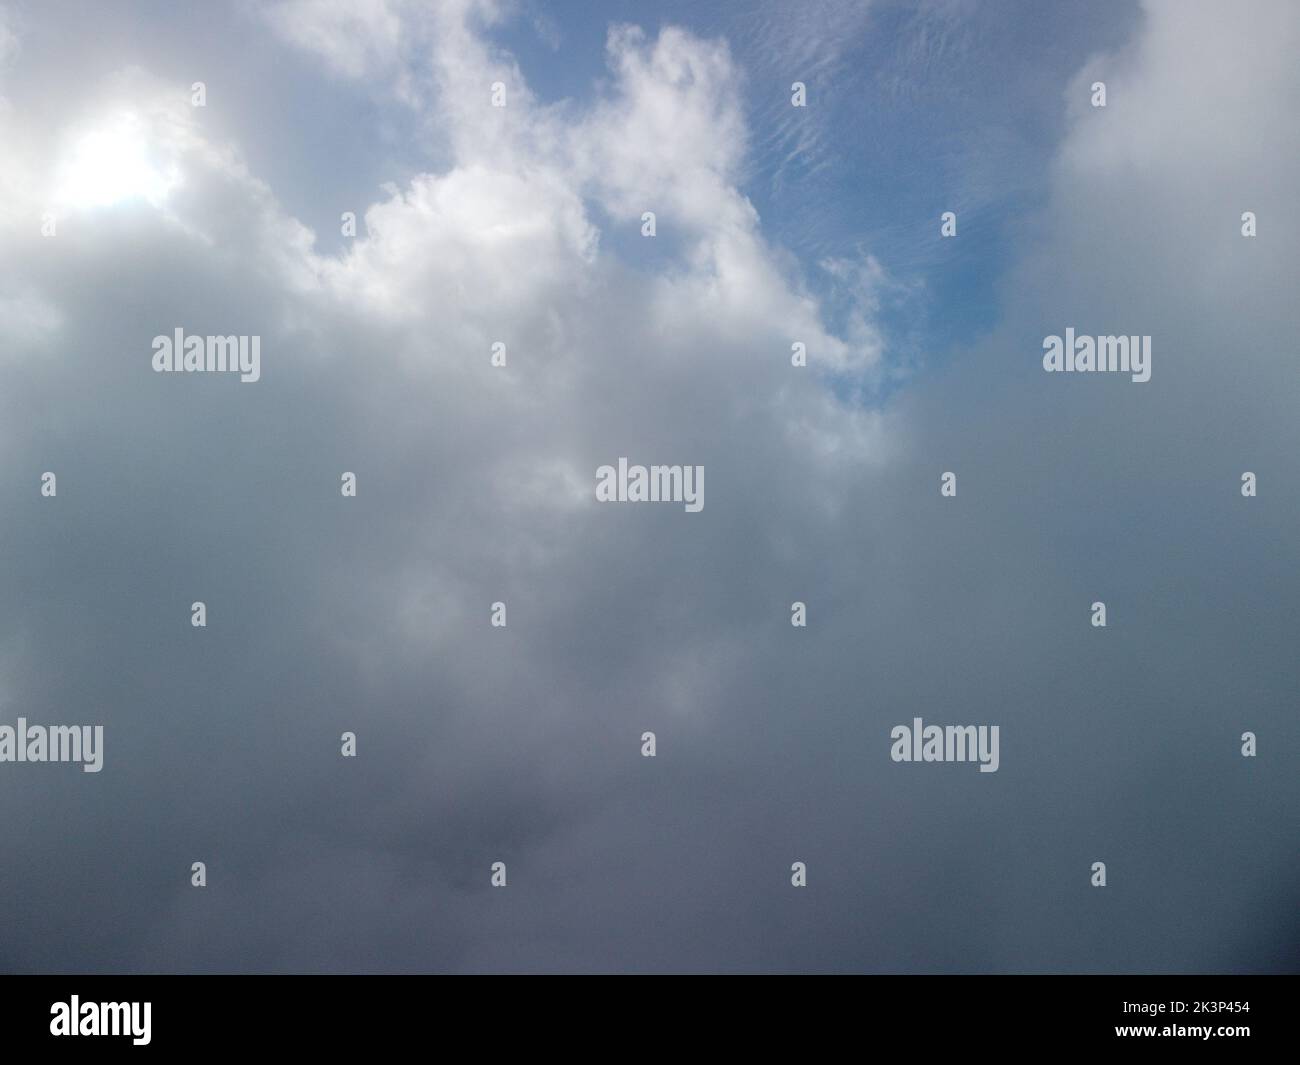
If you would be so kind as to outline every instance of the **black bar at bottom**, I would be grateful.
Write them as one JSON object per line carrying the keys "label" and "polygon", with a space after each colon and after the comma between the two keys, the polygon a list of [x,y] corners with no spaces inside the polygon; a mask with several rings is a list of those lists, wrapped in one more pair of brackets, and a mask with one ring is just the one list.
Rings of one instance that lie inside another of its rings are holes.
{"label": "black bar at bottom", "polygon": [[1112,1048],[1183,1052],[1200,1047],[1236,1054],[1295,1047],[1294,978],[1255,976],[871,976],[836,978],[731,978],[724,987],[720,977],[696,976],[689,987],[655,977],[569,978],[568,984],[433,976],[6,976],[0,983],[0,1041],[10,1061],[12,1050],[159,1053],[318,1048],[331,1054],[403,1052],[418,1047],[491,1055],[519,1044],[533,1050],[594,1050],[615,1058],[631,1051],[748,1046],[812,1051],[831,1037],[861,1051],[958,1049],[970,1052]]}

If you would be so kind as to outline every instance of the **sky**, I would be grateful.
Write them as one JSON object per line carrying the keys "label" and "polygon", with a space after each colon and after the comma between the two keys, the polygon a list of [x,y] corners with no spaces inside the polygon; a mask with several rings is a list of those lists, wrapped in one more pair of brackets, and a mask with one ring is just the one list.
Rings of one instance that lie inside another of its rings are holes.
{"label": "sky", "polygon": [[[0,725],[103,725],[103,768],[0,761],[0,971],[27,972],[1294,972],[1300,964],[1300,667],[1300,436],[1296,299],[1300,9],[1288,2],[536,3],[531,0],[296,0],[260,5],[50,3],[0,3]],[[597,469],[620,460],[704,467],[704,507],[599,502]],[[999,726],[999,768],[892,759],[891,729],[913,723]],[[1045,337],[1149,335],[1152,376],[1043,372]],[[153,371],[154,337],[259,336],[261,377]]]}

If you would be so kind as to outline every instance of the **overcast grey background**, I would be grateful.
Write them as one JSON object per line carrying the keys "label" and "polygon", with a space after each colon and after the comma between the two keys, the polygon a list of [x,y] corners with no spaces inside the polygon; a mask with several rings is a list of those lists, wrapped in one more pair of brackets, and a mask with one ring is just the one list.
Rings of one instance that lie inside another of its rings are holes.
{"label": "overcast grey background", "polygon": [[[897,354],[884,306],[897,289],[917,290],[931,321],[957,311],[888,257],[799,255],[752,206],[775,187],[752,71],[790,83],[798,68],[713,26],[662,30],[652,8],[580,99],[530,96],[507,35],[532,33],[546,9],[370,4],[373,41],[312,3],[161,14],[153,5],[8,5],[0,25],[0,193],[0,722],[105,725],[105,768],[0,764],[0,967],[7,971],[1295,971],[1300,960],[1297,749],[1300,469],[1296,281],[1300,13],[1290,3],[1118,5],[1069,68],[1035,66],[1032,32],[1020,50],[1056,121],[997,263],[993,323],[928,358]],[[165,201],[60,208],[57,238],[39,235],[72,132],[119,101],[148,117],[151,150],[185,176]],[[1152,381],[1043,374],[1040,341],[1065,330],[1153,335]],[[594,470],[619,458],[705,465],[705,508],[595,504]],[[262,381],[150,372],[151,337],[174,330],[262,336]],[[891,763],[889,730],[913,719],[1001,726],[1001,769]],[[978,8],[921,5],[947,40],[978,42]],[[917,262],[939,258],[937,193]],[[510,83],[509,115],[488,113],[484,86]],[[637,235],[641,210],[659,213],[654,250]],[[806,143],[831,147],[854,139],[831,123]],[[340,210],[362,218],[355,243],[336,236]],[[209,107],[190,109],[188,84],[207,74]],[[487,365],[496,339],[509,344],[509,370]],[[789,626],[791,601],[808,603],[808,629]],[[1110,89],[1105,111],[1086,106],[1096,79]],[[358,473],[358,498],[339,497],[341,471]],[[508,629],[488,626],[493,601],[508,602]],[[344,729],[358,733],[358,758],[338,756]],[[207,602],[208,628],[190,628],[191,601]],[[789,344],[802,339],[812,365],[791,368]],[[1259,237],[1240,237],[1241,211],[1257,212]],[[1259,497],[1240,497],[1243,470],[1258,473]],[[808,888],[790,887],[792,861],[808,863]],[[1108,628],[1088,624],[1093,600],[1107,602]],[[38,494],[44,470],[58,473],[57,499]],[[658,757],[639,756],[642,731],[657,732]],[[958,497],[939,497],[944,470],[958,473]],[[1258,734],[1259,757],[1240,757],[1244,730]],[[509,865],[507,889],[488,885],[496,860]],[[189,886],[195,860],[207,862],[208,887]],[[852,22],[863,41],[889,22]],[[861,156],[889,168],[887,144]]]}

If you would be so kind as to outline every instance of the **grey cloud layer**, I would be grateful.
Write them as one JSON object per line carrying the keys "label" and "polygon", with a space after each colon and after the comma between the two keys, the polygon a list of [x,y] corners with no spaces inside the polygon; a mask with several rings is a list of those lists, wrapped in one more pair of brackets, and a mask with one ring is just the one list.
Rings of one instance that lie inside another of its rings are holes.
{"label": "grey cloud layer", "polygon": [[[7,169],[0,302],[35,310],[5,317],[0,472],[10,504],[0,525],[0,708],[5,716],[106,725],[104,773],[7,766],[0,777],[10,875],[0,878],[5,969],[322,970],[646,969],[981,970],[1295,969],[1297,495],[1294,344],[1295,146],[1267,134],[1298,106],[1294,10],[1263,4],[1241,25],[1220,9],[1153,6],[1127,52],[1098,58],[1063,93],[1101,76],[1112,86],[1108,111],[1074,115],[996,334],[878,411],[842,403],[828,386],[838,375],[875,373],[883,356],[866,307],[855,333],[837,337],[738,189],[747,141],[729,50],[680,30],[611,35],[611,86],[585,111],[531,101],[516,69],[450,8],[426,32],[433,64],[406,75],[385,10],[373,40],[349,43],[310,4],[273,16],[340,75],[388,82],[443,138],[454,162],[392,189],[366,211],[363,237],[332,257],[169,85],[138,71],[112,82],[186,180],[164,205],[65,212],[54,241],[39,237],[43,182],[62,151],[51,127],[10,109],[2,118],[22,148]],[[1155,336],[1153,381],[1061,380],[1038,369],[1040,338],[1069,324]],[[915,717],[1002,726],[1002,766],[996,775],[890,763],[889,727]],[[263,336],[261,382],[150,374],[149,339],[174,327]],[[595,504],[594,468],[620,456],[707,466],[705,511]],[[483,116],[477,85],[499,68],[513,91],[507,114]],[[654,209],[671,251],[639,260],[636,218]],[[95,118],[101,101],[68,99],[55,127]],[[815,370],[789,367],[791,340],[807,342]],[[1243,729],[1262,739],[1254,764],[1235,753]],[[1104,633],[1086,624],[1093,598],[1113,611]],[[1260,473],[1260,499],[1237,495],[1242,469]],[[359,733],[356,763],[337,757],[341,730]],[[1236,235],[1242,209],[1259,212],[1260,238]],[[1087,867],[1107,860],[1112,887],[1090,889]],[[488,368],[491,341],[509,344],[509,370]],[[809,863],[810,889],[788,887],[792,860]],[[939,498],[938,473],[958,471],[958,499]],[[34,489],[44,469],[59,472],[57,501]],[[189,629],[191,600],[208,602],[209,628]],[[487,886],[493,860],[509,863],[509,889]],[[489,603],[508,602],[509,628],[488,627]],[[210,887],[187,886],[192,860],[208,862]],[[809,629],[788,626],[793,599],[809,603]],[[358,499],[338,497],[341,471],[358,472]],[[658,732],[659,757],[638,757],[642,730]]]}

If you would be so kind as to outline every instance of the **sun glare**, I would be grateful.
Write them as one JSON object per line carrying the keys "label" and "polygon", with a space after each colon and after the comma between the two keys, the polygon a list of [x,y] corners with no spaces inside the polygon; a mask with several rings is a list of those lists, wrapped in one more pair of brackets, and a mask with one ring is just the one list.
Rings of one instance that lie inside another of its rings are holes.
{"label": "sun glare", "polygon": [[174,168],[163,170],[151,152],[143,125],[137,116],[124,112],[84,134],[75,141],[63,167],[58,190],[59,199],[70,205],[81,207],[102,207],[140,198],[152,204],[160,203],[177,181]]}

